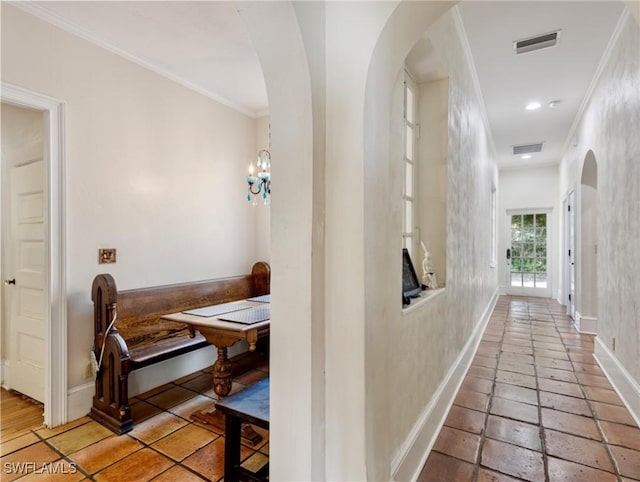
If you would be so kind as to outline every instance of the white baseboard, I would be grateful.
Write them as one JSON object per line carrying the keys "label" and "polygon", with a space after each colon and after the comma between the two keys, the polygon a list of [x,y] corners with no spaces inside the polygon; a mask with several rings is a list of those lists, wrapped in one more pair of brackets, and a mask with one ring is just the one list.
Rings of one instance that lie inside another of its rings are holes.
{"label": "white baseboard", "polygon": [[609,349],[599,337],[596,336],[594,356],[596,360],[633,417],[637,425],[640,426],[640,385],[628,372],[613,353]]}
{"label": "white baseboard", "polygon": [[574,325],[579,333],[586,334],[597,334],[597,329],[598,319],[594,317],[590,317],[581,315],[577,310],[575,313]]}
{"label": "white baseboard", "polygon": [[416,481],[436,440],[438,434],[443,425],[461,384],[470,365],[497,301],[501,289],[497,288],[475,328],[458,357],[451,367],[429,403],[424,409],[403,443],[393,458],[391,464],[391,473],[393,481]]}
{"label": "white baseboard", "polygon": [[[211,366],[217,358],[217,352],[214,346],[208,346],[198,350],[134,371],[129,376],[129,396],[132,397],[156,387],[165,384],[194,372]],[[67,422],[72,421],[87,415],[91,409],[95,386],[93,380],[71,388],[67,391]],[[247,343],[236,343],[229,351],[229,356],[233,356],[247,350]]]}
{"label": "white baseboard", "polygon": [[67,392],[67,420],[62,422],[65,423],[78,419],[87,415],[92,405],[92,399],[94,394],[95,386],[94,382],[92,381],[70,388]]}

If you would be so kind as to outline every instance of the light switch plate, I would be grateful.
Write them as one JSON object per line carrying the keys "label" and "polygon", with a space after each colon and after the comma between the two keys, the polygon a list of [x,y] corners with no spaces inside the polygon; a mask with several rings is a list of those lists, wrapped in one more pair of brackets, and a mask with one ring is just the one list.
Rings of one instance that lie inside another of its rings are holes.
{"label": "light switch plate", "polygon": [[105,249],[99,249],[99,264],[110,263],[115,263],[116,261],[116,249],[114,248],[109,248]]}

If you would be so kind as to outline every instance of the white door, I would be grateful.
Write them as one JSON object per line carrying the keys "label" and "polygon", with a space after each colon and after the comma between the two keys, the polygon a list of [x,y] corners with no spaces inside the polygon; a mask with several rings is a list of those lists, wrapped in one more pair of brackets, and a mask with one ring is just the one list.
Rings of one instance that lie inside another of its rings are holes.
{"label": "white door", "polygon": [[11,388],[40,401],[44,401],[44,396],[47,313],[48,302],[47,297],[46,247],[47,219],[44,161],[41,159],[24,164],[11,167],[9,175],[9,227],[8,252],[9,256],[4,287],[10,333],[9,361],[10,377],[9,383]]}
{"label": "white door", "polygon": [[574,207],[575,197],[574,192],[571,192],[568,198],[567,215],[567,235],[568,243],[566,257],[566,267],[568,278],[567,314],[569,314],[575,320],[575,306],[576,301],[575,289],[576,287],[575,276],[575,211]]}
{"label": "white door", "polygon": [[507,237],[507,294],[546,297],[551,297],[550,256],[549,241],[551,237],[550,232],[550,211],[514,211],[507,213],[508,230]]}

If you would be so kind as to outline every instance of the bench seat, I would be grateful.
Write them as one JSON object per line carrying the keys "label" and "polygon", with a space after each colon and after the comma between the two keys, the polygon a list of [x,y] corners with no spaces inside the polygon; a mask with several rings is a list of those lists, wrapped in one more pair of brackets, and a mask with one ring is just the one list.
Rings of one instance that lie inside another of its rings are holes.
{"label": "bench seat", "polygon": [[[118,434],[126,433],[134,427],[128,400],[128,377],[130,372],[208,346],[204,337],[196,331],[191,332],[186,324],[162,319],[163,315],[270,294],[270,268],[267,263],[259,262],[253,265],[251,274],[233,277],[129,290],[119,291],[111,274],[100,274],[95,277],[92,287],[92,299],[94,306],[94,338],[93,351],[97,360],[104,349],[102,363],[96,375],[93,405],[89,415]],[[115,317],[115,323],[108,329]]]}

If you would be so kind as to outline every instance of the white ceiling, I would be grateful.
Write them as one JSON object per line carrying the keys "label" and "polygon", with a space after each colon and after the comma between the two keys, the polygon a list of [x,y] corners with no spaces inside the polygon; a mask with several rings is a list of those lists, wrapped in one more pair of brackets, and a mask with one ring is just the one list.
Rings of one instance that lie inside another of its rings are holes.
{"label": "white ceiling", "polygon": [[[571,129],[624,7],[623,2],[498,1],[492,2],[469,1],[460,3],[458,7],[475,66],[500,168],[536,166],[559,163],[565,143],[571,142]],[[416,46],[407,59],[408,67],[419,82],[443,76],[426,35]],[[542,50],[516,55],[513,46],[515,41],[547,33],[561,29],[558,46]],[[512,154],[512,146],[544,142],[542,151],[525,160]],[[539,110],[525,111],[525,105],[535,100],[543,105]],[[562,100],[557,107],[551,108],[547,105],[554,100]]]}
{"label": "white ceiling", "polygon": [[[623,3],[615,1],[594,2],[590,1],[494,1],[467,1],[459,4],[459,10],[477,72],[499,164],[503,168],[558,163],[566,143],[570,141],[571,128],[623,9]],[[40,1],[13,3],[19,7],[251,116],[257,117],[268,113],[268,102],[262,70],[248,34],[233,2],[215,1],[96,1]],[[422,39],[407,58],[408,66],[419,82],[447,75],[436,59],[428,40]],[[562,30],[557,47],[515,56],[513,41],[557,30]],[[511,153],[512,146],[543,141],[543,150],[525,161]],[[542,109],[527,112],[524,105],[535,100],[542,104]],[[551,100],[563,101],[555,108],[548,108]]]}
{"label": "white ceiling", "polygon": [[265,82],[256,52],[234,2],[218,1],[39,1],[35,2],[13,2],[14,5],[155,71],[246,114],[256,117],[267,114],[268,106]]}

